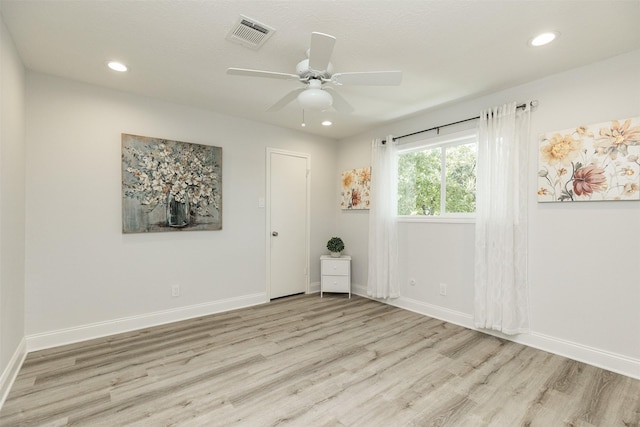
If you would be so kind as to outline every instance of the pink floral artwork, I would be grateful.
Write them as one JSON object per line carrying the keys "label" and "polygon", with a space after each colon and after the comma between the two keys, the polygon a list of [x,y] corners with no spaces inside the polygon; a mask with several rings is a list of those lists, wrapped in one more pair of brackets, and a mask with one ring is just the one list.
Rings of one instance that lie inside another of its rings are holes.
{"label": "pink floral artwork", "polygon": [[636,117],[558,131],[549,132],[540,136],[538,180],[538,202],[548,202],[611,200],[640,200],[640,117]]}
{"label": "pink floral artwork", "polygon": [[364,167],[366,168],[354,169],[345,171],[342,173],[341,184],[342,188],[341,193],[341,209],[369,209],[370,205],[370,190],[371,172],[370,167]]}

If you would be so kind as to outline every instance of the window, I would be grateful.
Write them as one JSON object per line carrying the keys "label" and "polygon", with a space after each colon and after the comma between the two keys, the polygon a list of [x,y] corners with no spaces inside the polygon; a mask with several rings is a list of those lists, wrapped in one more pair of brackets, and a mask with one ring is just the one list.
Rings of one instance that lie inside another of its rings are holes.
{"label": "window", "polygon": [[475,212],[477,141],[476,131],[466,132],[437,137],[399,147],[398,160],[398,215],[409,216],[453,217],[472,216]]}

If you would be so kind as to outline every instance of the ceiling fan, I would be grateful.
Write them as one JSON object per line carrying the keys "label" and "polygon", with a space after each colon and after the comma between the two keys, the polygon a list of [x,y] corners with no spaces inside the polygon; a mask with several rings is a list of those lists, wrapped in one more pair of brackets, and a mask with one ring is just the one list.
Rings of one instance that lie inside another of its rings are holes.
{"label": "ceiling fan", "polygon": [[227,74],[235,75],[290,80],[297,80],[303,83],[306,87],[295,89],[287,94],[266,111],[278,111],[296,99],[303,109],[325,110],[332,107],[337,111],[343,113],[353,113],[353,108],[331,85],[376,85],[380,86],[399,85],[402,79],[402,71],[383,71],[361,72],[333,73],[333,68],[330,61],[336,40],[334,36],[312,31],[310,47],[307,51],[307,58],[296,65],[296,74],[237,68],[227,68]]}

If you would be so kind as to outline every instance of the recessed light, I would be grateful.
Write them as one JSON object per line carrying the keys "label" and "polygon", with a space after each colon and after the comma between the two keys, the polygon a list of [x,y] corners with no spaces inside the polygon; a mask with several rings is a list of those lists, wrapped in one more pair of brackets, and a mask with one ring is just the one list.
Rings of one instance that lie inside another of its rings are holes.
{"label": "recessed light", "polygon": [[119,62],[115,61],[108,61],[107,66],[111,69],[115,71],[121,72],[125,72],[128,70],[127,66]]}
{"label": "recessed light", "polygon": [[559,34],[560,33],[554,32],[546,32],[538,35],[531,39],[529,42],[530,45],[536,47],[542,46],[547,44],[551,42],[557,38]]}
{"label": "recessed light", "polygon": [[332,124],[332,122],[328,120],[326,120],[321,123],[324,126],[331,126]]}

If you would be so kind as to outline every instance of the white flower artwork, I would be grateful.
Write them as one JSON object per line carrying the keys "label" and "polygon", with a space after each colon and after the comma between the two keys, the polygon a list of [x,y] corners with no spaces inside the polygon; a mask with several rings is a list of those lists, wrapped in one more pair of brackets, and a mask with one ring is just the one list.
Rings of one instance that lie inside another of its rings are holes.
{"label": "white flower artwork", "polygon": [[126,134],[122,134],[122,171],[123,233],[159,232],[183,230],[220,230],[222,226],[221,164],[222,156],[222,147],[204,145]]}

